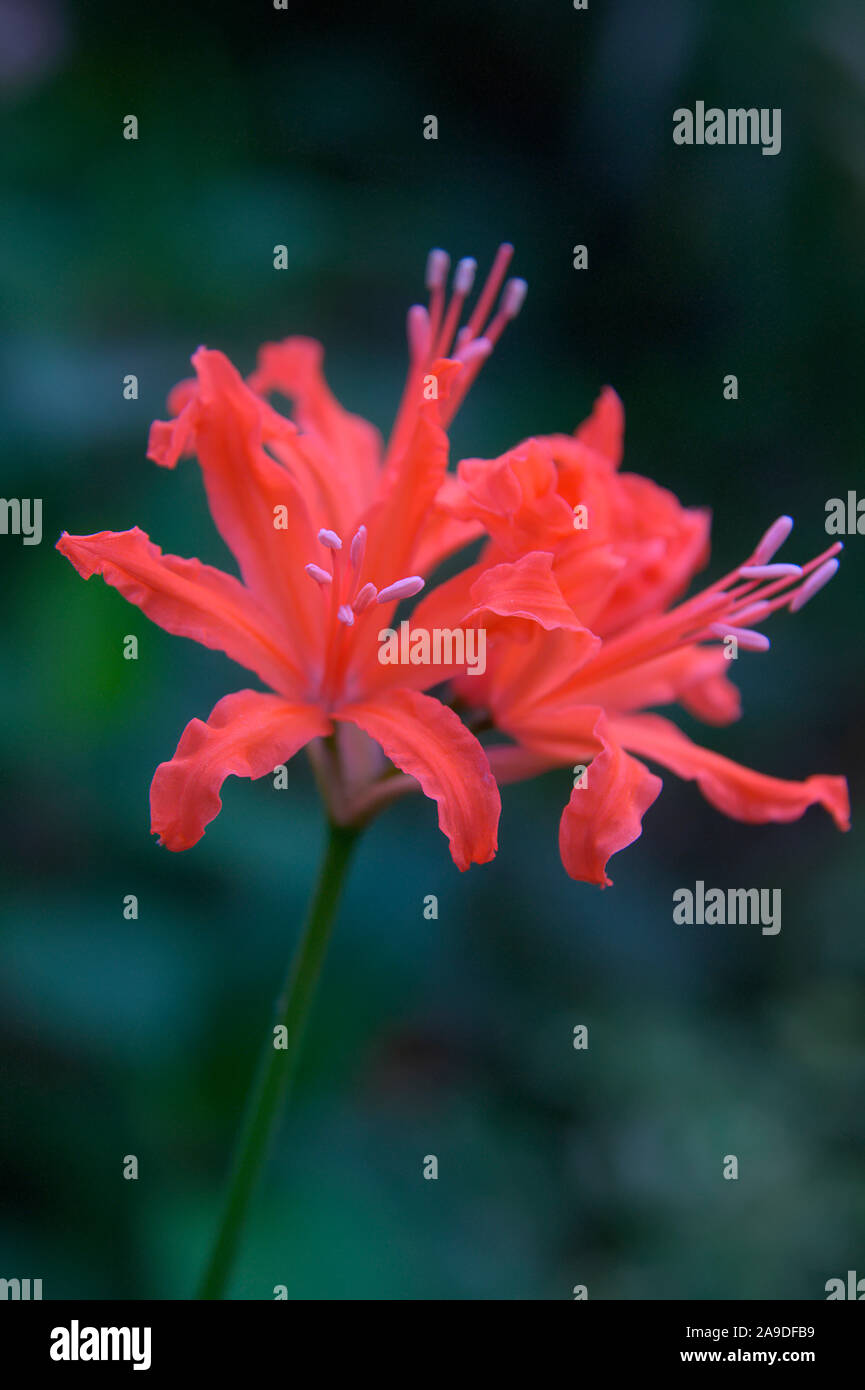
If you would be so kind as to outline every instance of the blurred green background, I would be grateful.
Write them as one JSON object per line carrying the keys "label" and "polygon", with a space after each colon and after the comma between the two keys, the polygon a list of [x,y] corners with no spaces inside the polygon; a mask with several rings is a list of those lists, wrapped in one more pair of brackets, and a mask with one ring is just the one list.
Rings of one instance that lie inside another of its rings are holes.
{"label": "blurred green background", "polygon": [[[199,342],[223,349],[248,372],[258,343],[299,331],[324,340],[330,382],[347,406],[388,428],[404,375],[404,309],[422,295],[423,258],[432,244],[488,262],[499,239],[513,239],[530,298],[453,430],[453,456],[494,455],[526,434],[574,429],[607,381],[627,406],[626,464],[714,511],[713,577],[737,562],[779,512],[796,516],[793,559],[823,549],[825,500],[862,487],[863,16],[855,3],[619,1],[576,12],[567,0],[440,0],[434,7],[213,3],[126,5],[1,0],[0,410],[4,495],[45,499],[41,547],[0,536],[5,618],[0,639],[3,792],[0,1276],[42,1277],[45,1297],[189,1297],[204,1258],[243,1096],[311,884],[323,826],[305,762],[293,763],[290,790],[229,780],[223,813],[192,852],[171,856],[149,838],[148,783],[190,719],[250,680],[224,657],[160,632],[98,580],[85,585],[51,547],[59,534],[141,526],[166,550],[229,566],[191,462],[168,474],[144,460],[148,427]],[[865,1266],[862,852],[816,809],[790,827],[729,823],[670,775],[639,842],[613,862],[610,891],[571,883],[560,866],[555,834],[570,774],[506,790],[498,860],[459,876],[425,799],[404,803],[369,830],[354,864],[307,1042],[297,1093],[256,1202],[231,1295],[345,1299],[568,1299],[579,1282],[593,1298],[823,1298],[825,1280]],[[740,660],[744,722],[700,735],[711,747],[779,776],[846,771],[856,805],[865,753],[861,715],[863,537],[850,537],[840,578],[798,618],[774,622],[772,655]],[[709,885],[782,887],[783,931],[674,926],[671,892],[701,877]],[[674,147],[672,111],[695,103],[783,108],[783,149]],[[722,1181],[722,1157],[739,1156],[739,1182]],[[139,1181],[122,1180],[123,1155],[139,1156]],[[121,659],[125,634],[139,635],[139,661]],[[122,400],[122,377],[138,374],[140,399]],[[722,377],[738,375],[740,400],[723,401]],[[589,246],[589,271],[571,268],[575,243]],[[273,271],[274,244],[289,246],[290,269]],[[424,1155],[438,1155],[439,1181],[422,1180]],[[424,115],[439,116],[439,141],[422,139]],[[439,921],[421,916],[426,893],[439,895]],[[577,1023],[589,1025],[589,1051],[571,1047]],[[139,895],[139,921],[122,919],[127,893]],[[127,113],[139,117],[138,142],[121,138]]]}

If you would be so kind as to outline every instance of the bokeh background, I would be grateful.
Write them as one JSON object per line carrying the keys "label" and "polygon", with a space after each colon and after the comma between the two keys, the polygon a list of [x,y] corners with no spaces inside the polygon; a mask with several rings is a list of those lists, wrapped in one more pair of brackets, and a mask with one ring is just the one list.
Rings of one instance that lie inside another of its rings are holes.
{"label": "bokeh background", "polygon": [[[795,557],[823,549],[825,500],[865,485],[862,464],[863,17],[853,0],[816,5],[785,0],[620,0],[577,13],[567,0],[439,0],[435,7],[151,1],[147,6],[0,0],[0,299],[4,305],[0,368],[4,495],[45,499],[42,546],[1,537],[0,758],[3,767],[1,1276],[42,1277],[45,1297],[190,1297],[208,1244],[244,1092],[308,895],[323,829],[309,772],[298,758],[288,790],[230,780],[223,813],[194,851],[173,857],[148,836],[148,782],[188,721],[249,680],[223,657],[160,632],[98,580],[85,585],[51,547],[59,533],[142,526],[167,550],[229,565],[191,462],[168,474],[145,461],[147,430],[199,342],[224,349],[245,372],[260,342],[301,331],[324,340],[331,383],[345,404],[388,429],[403,378],[405,308],[422,294],[423,258],[432,244],[488,262],[499,239],[513,239],[531,295],[453,430],[453,456],[494,455],[526,434],[573,429],[609,381],[627,405],[626,464],[714,511],[713,577],[737,562],[779,512],[796,515]],[[613,862],[610,891],[571,883],[557,859],[557,821],[571,782],[566,770],[506,791],[498,860],[459,876],[426,800],[406,802],[368,832],[352,870],[289,1117],[283,1122],[232,1284],[232,1296],[349,1299],[568,1299],[579,1282],[593,1298],[822,1298],[826,1279],[865,1268],[863,866],[856,830],[843,837],[817,809],[790,827],[729,823],[670,775],[639,842]],[[778,776],[847,771],[856,807],[862,783],[862,537],[852,536],[840,578],[798,618],[774,622],[772,655],[739,660],[746,719],[703,736],[712,747]],[[671,892],[701,877],[709,885],[782,887],[783,931],[674,926]],[[671,112],[693,102],[783,108],[783,149],[674,147]],[[573,244],[589,245],[589,271],[572,269]],[[740,1180],[722,1181],[722,1157],[739,1156]],[[122,1180],[123,1155],[139,1156],[139,1181]],[[274,244],[289,246],[290,269],[273,271]],[[140,399],[121,399],[127,372],[139,375]],[[738,374],[739,401],[723,401],[725,373]],[[140,637],[139,661],[121,659],[127,633]],[[424,1155],[439,1156],[438,1182],[422,1180]],[[439,116],[439,141],[422,139],[424,115]],[[426,893],[439,895],[439,921],[423,920]],[[589,1051],[571,1047],[577,1023],[589,1025]],[[139,895],[139,920],[122,919],[127,893]],[[138,142],[121,138],[127,113],[140,121]]]}

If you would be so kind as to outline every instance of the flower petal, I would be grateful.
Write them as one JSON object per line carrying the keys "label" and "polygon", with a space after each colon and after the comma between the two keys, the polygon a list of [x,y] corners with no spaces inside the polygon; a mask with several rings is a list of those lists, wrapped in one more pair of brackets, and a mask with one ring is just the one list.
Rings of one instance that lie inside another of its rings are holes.
{"label": "flower petal", "polygon": [[813,775],[800,782],[783,780],[756,772],[694,743],[671,722],[657,715],[610,717],[610,727],[626,747],[666,767],[684,780],[695,780],[706,799],[728,816],[748,823],[787,822],[797,819],[812,805],[820,803],[829,813],[840,830],[850,829],[850,805],[846,779],[841,776]]}
{"label": "flower petal", "polygon": [[503,563],[484,570],[472,586],[471,596],[475,606],[462,620],[465,624],[486,612],[505,618],[517,618],[531,621],[546,630],[561,629],[581,631],[583,626],[565,600],[553,574],[553,555],[542,551],[532,551],[513,563]]}
{"label": "flower petal", "polygon": [[219,531],[237,559],[245,584],[269,613],[280,615],[299,653],[318,649],[323,639],[318,595],[302,573],[303,564],[316,558],[316,535],[302,492],[289,470],[269,455],[263,446],[265,432],[271,440],[279,425],[286,448],[295,431],[290,422],[281,418],[253,393],[223,353],[200,348],[192,358],[198,377],[197,389],[173,424],[153,423],[147,455],[162,466],[173,467],[180,452],[196,452],[201,467],[211,513]]}
{"label": "flower petal", "polygon": [[595,402],[591,414],[578,428],[575,433],[578,441],[599,454],[614,467],[618,467],[623,455],[624,421],[624,408],[621,400],[613,388],[605,386]]}
{"label": "flower petal", "polygon": [[433,365],[432,371],[438,381],[439,397],[420,403],[408,443],[382,476],[382,494],[363,519],[369,531],[363,575],[381,588],[415,571],[414,558],[432,511],[433,505],[446,477],[448,462],[448,437],[439,420],[439,403],[446,398],[454,379],[463,369],[461,363],[439,358]]}
{"label": "flower petal", "polygon": [[558,493],[558,473],[552,453],[543,440],[529,438],[497,459],[466,459],[459,463],[456,477],[439,501],[457,520],[480,522],[498,544],[507,559],[514,560],[531,550],[554,549],[575,533],[573,507]]}
{"label": "flower petal", "polygon": [[88,536],[73,536],[64,532],[56,546],[86,580],[97,573],[158,625],[174,635],[192,638],[210,649],[219,650],[258,676],[273,689],[290,696],[299,693],[303,676],[289,657],[290,641],[286,631],[267,614],[238,580],[193,558],[187,559],[164,553],[137,527],[124,532],[105,531]]}
{"label": "flower petal", "polygon": [[603,714],[599,710],[593,733],[603,747],[589,765],[584,786],[575,786],[560,821],[559,846],[564,867],[572,878],[608,887],[612,882],[606,873],[606,865],[612,855],[635,841],[642,833],[642,818],[662,790],[662,781],[636,759],[629,756],[612,736]]}
{"label": "flower petal", "polygon": [[187,725],[172,759],[157,766],[151,787],[151,830],[169,850],[178,851],[192,847],[203,835],[206,825],[218,815],[222,805],[219,793],[227,775],[260,778],[291,757],[310,740],[330,734],[332,726],[322,712],[312,705],[289,702],[268,694],[245,690],[226,696],[217,703],[206,723],[196,718]]}
{"label": "flower petal", "polygon": [[729,679],[730,662],[726,660],[721,646],[681,648],[635,666],[623,673],[585,686],[584,699],[619,713],[638,712],[649,707],[677,702],[706,723],[717,725],[727,724],[739,718],[741,713],[740,691]]}
{"label": "flower petal", "polygon": [[502,803],[483,748],[452,710],[430,697],[404,688],[381,693],[374,702],[350,704],[333,713],[333,719],[353,722],[374,738],[394,765],[418,781],[424,793],[439,804],[439,827],[449,839],[452,857],[460,870],[465,870],[473,863],[486,863],[494,857],[497,847],[497,828]]}
{"label": "flower petal", "polygon": [[[293,401],[293,415],[302,434],[302,453],[308,481],[316,491],[322,506],[330,515],[321,522],[339,531],[346,530],[362,509],[370,503],[374,494],[382,453],[381,439],[378,431],[364,419],[345,410],[330,391],[322,371],[323,351],[321,344],[314,339],[297,336],[265,345],[260,349],[256,371],[249,378],[250,388],[262,394],[278,391]],[[300,465],[296,459],[294,466],[299,473]]]}

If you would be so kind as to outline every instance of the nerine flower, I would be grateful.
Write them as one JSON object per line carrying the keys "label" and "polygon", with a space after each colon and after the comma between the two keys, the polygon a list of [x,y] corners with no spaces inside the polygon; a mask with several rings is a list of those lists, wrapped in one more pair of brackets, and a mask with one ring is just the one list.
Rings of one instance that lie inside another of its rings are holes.
{"label": "nerine flower", "polygon": [[[709,517],[645,478],[620,472],[624,411],[609,387],[576,434],[531,438],[496,460],[467,459],[450,475],[446,428],[525,293],[525,281],[505,278],[512,247],[503,245],[464,327],[458,328],[477,267],[471,258],[458,262],[447,300],[448,257],[436,249],[427,262],[428,308],[416,304],[408,314],[409,372],[387,450],[373,426],[339,406],[324,381],[320,345],[300,337],[265,346],[246,382],[222,353],[200,348],[192,359],[197,377],[176,387],[168,401],[174,419],[152,425],[148,455],[169,469],[185,454],[197,454],[213,519],[237,560],[242,580],[197,561],[163,554],[140,529],[61,537],[58,546],[86,579],[96,572],[165,629],[222,651],[261,679],[270,693],[246,689],[220,699],[207,721],[191,720],[172,758],[157,769],[151,789],[152,830],[173,851],[191,847],[221,808],[220,789],[228,774],[260,778],[307,745],[334,821],[357,824],[395,796],[417,785],[438,804],[440,824],[460,869],[495,856],[500,805],[498,786],[557,766],[582,767],[561,818],[558,844],[569,875],[605,886],[610,855],[633,842],[663,783],[640,758],[696,781],[704,796],[726,814],[750,822],[792,820],[818,802],[848,829],[849,803],[845,778],[819,775],[794,783],[756,773],[693,743],[670,721],[646,710],[676,702],[708,723],[725,724],[739,716],[739,695],[729,678],[728,646],[763,652],[770,644],[759,628],[779,607],[797,611],[837,571],[839,543],[803,566],[774,561],[793,524],[780,517],[739,568],[688,600],[681,597],[708,556]],[[382,664],[377,640],[402,601],[418,594],[442,562],[485,536],[479,558],[424,594],[410,617],[415,629],[484,627],[491,641],[486,673],[467,678],[459,666]],[[504,734],[509,742],[483,747],[468,725]],[[273,391],[292,401],[292,421],[270,406]],[[449,704],[423,692],[448,680]]]}
{"label": "nerine flower", "polygon": [[[683,508],[672,494],[643,477],[621,473],[624,415],[618,396],[608,387],[575,435],[530,439],[497,460],[464,460],[445,504],[454,519],[479,521],[491,538],[481,558],[489,578],[496,559],[518,564],[524,577],[523,641],[512,632],[493,634],[485,676],[457,683],[463,703],[478,707],[512,742],[488,750],[500,785],[556,766],[573,765],[577,775],[558,830],[561,858],[571,877],[606,886],[606,861],[640,835],[643,816],[663,786],[640,757],[693,781],[712,804],[731,817],[751,823],[796,820],[811,804],[822,804],[841,829],[849,829],[849,797],[845,778],[818,774],[798,783],[760,774],[695,744],[669,720],[647,709],[677,703],[707,723],[723,725],[739,717],[739,694],[729,679],[730,656],[740,650],[764,653],[770,646],[761,626],[779,608],[797,612],[838,570],[839,542],[802,566],[774,559],[794,525],[786,515],[773,524],[741,565],[694,596],[678,602],[708,555],[709,513]],[[551,578],[561,600],[539,616],[533,597],[541,581],[548,598]]]}
{"label": "nerine flower", "polygon": [[[152,830],[171,851],[193,846],[221,808],[220,790],[227,775],[262,777],[308,744],[334,820],[356,823],[410,783],[437,802],[440,825],[460,869],[495,856],[500,798],[484,749],[451,708],[422,691],[442,679],[442,671],[426,668],[426,682],[405,682],[405,668],[379,664],[377,634],[403,600],[419,592],[435,567],[481,529],[455,520],[433,505],[447,481],[448,443],[445,429],[507,323],[520,310],[526,282],[505,277],[513,247],[503,245],[467,323],[456,333],[477,265],[468,257],[457,264],[450,299],[445,295],[450,259],[438,249],[427,260],[428,307],[414,306],[407,315],[410,364],[404,395],[386,453],[375,427],[342,409],[324,382],[320,344],[299,336],[262,348],[253,375],[245,382],[223,353],[201,348],[192,357],[196,377],[177,386],[168,401],[173,420],[152,425],[147,455],[162,467],[173,468],[183,454],[197,455],[214,523],[237,561],[242,580],[200,562],[163,553],[141,529],[61,537],[57,547],[86,579],[97,573],[161,627],[223,652],[262,680],[269,693],[247,688],[221,698],[205,723],[196,717],[187,725],[173,757],[157,768],[151,788]],[[273,410],[266,397],[276,390],[293,402],[293,421]]]}

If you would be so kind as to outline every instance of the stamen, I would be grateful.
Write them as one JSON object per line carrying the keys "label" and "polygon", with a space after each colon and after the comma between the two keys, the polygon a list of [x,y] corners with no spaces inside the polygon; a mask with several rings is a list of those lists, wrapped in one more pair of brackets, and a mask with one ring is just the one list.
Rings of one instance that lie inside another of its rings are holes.
{"label": "stamen", "polygon": [[454,277],[454,293],[464,298],[471,292],[477,268],[477,261],[473,258],[467,257],[460,260],[457,266]]}
{"label": "stamen", "polygon": [[368,581],[360,590],[353,601],[351,606],[355,614],[359,615],[364,611],[375,601],[378,592],[374,584]]}
{"label": "stamen", "polygon": [[430,292],[442,288],[446,280],[450,264],[450,258],[447,252],[439,248],[434,248],[428,254],[425,277],[425,286]]}
{"label": "stamen", "polygon": [[781,515],[767,530],[755,549],[752,559],[754,565],[762,565],[771,560],[774,555],[790,534],[794,525],[793,519],[787,515]]}
{"label": "stamen", "polygon": [[463,258],[458,264],[455,272],[452,297],[441,330],[436,339],[433,357],[446,355],[458,323],[465,299],[472,286],[476,269],[476,262],[471,258]]}
{"label": "stamen", "polygon": [[741,566],[738,573],[741,577],[749,579],[772,579],[788,577],[802,577],[802,567],[795,564],[780,564],[749,564]]}
{"label": "stamen", "polygon": [[330,549],[338,551],[342,549],[342,540],[336,533],[327,529],[323,528],[318,531],[318,539],[321,544]]}
{"label": "stamen", "polygon": [[742,650],[759,651],[764,652],[770,649],[770,639],[764,634],[750,629],[727,625],[722,622],[710,624],[709,631],[720,638],[734,637]]}
{"label": "stamen", "polygon": [[314,563],[310,563],[305,566],[306,573],[312,578],[321,586],[331,585],[332,581],[332,575]]}
{"label": "stamen", "polygon": [[497,342],[508,322],[512,321],[519,313],[525,299],[528,287],[527,282],[523,279],[511,279],[507,284],[503,293],[499,308],[492,322],[486,330],[485,335],[493,345]]}
{"label": "stamen", "polygon": [[445,296],[445,288],[450,262],[450,258],[446,251],[436,248],[429,253],[426,271],[426,286],[430,294],[430,343],[434,342],[437,338],[443,312]]}
{"label": "stamen", "polygon": [[398,601],[416,594],[424,587],[425,581],[419,576],[411,576],[396,582],[386,587],[379,592],[376,601],[379,605],[394,601]]}
{"label": "stamen", "polygon": [[454,360],[464,363],[464,369],[452,389],[449,397],[441,407],[441,421],[447,427],[455,416],[481,369],[484,362],[493,350],[493,344],[485,335],[476,339],[465,341],[452,355]]}
{"label": "stamen", "polygon": [[509,263],[513,255],[514,249],[512,244],[504,243],[499,246],[489,275],[473,312],[468,322],[467,328],[471,337],[478,336],[488,316],[503,281]]}
{"label": "stamen", "polygon": [[355,619],[354,613],[349,605],[344,604],[339,606],[337,613],[338,621],[348,626],[352,626]]}
{"label": "stamen", "polygon": [[410,357],[413,364],[425,361],[431,351],[431,327],[429,314],[423,305],[414,305],[409,310],[407,316],[407,335]]}
{"label": "stamen", "polygon": [[[505,286],[498,309],[490,326],[483,329],[502,287],[514,249],[510,243],[503,243],[497,250],[492,267],[467,324],[458,329],[459,320],[466,299],[474,286],[477,264],[473,257],[464,257],[457,263],[453,280],[453,293],[446,308],[446,285],[450,262],[448,254],[440,248],[433,248],[428,254],[425,279],[429,295],[429,309],[417,304],[408,311],[407,326],[410,366],[385,455],[385,466],[389,472],[404,451],[416,420],[421,398],[421,379],[438,357],[449,356],[467,364],[447,399],[440,407],[440,423],[448,427],[506,325],[519,313],[528,287],[523,279],[511,279]],[[479,345],[471,353],[467,348],[475,341]]]}
{"label": "stamen", "polygon": [[365,552],[367,536],[367,530],[365,526],[361,525],[355,534],[352,540],[350,550],[350,561],[353,571],[358,574],[362,566]]}
{"label": "stamen", "polygon": [[761,600],[740,610],[735,610],[733,615],[740,626],[749,627],[753,624],[762,621],[772,613],[772,604]]}
{"label": "stamen", "polygon": [[509,319],[516,318],[524,302],[528,287],[527,281],[522,278],[512,278],[506,285],[502,298],[500,311]]}
{"label": "stamen", "polygon": [[831,558],[818,567],[795,593],[790,603],[790,611],[794,613],[799,611],[808,601],[832,579],[839,567],[839,561],[835,558]]}
{"label": "stamen", "polygon": [[493,344],[485,337],[479,337],[468,342],[462,347],[457,348],[452,355],[452,360],[461,361],[467,366],[476,361],[485,359],[493,351]]}

